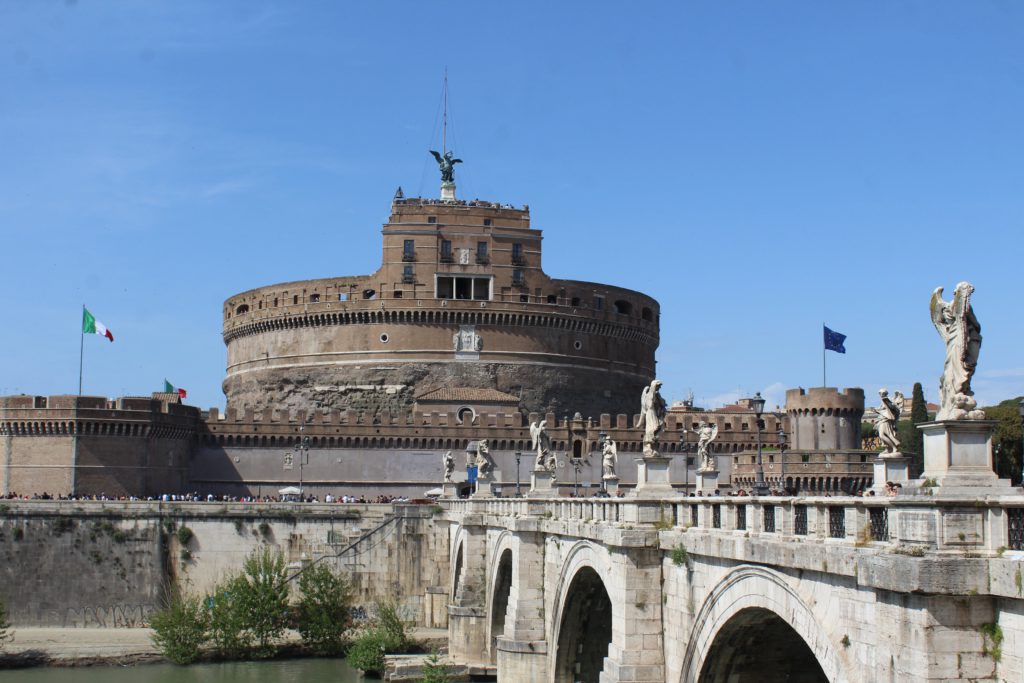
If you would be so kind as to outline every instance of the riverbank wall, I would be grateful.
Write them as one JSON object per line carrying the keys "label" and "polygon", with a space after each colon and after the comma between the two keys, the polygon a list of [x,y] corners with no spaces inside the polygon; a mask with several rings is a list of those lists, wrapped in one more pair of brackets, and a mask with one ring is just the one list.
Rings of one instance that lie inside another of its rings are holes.
{"label": "riverbank wall", "polygon": [[206,594],[226,575],[239,570],[248,554],[263,545],[283,552],[291,576],[315,562],[324,562],[345,573],[352,580],[356,618],[372,615],[374,602],[381,598],[397,599],[405,616],[416,626],[444,629],[447,625],[448,531],[434,524],[435,508],[428,505],[133,502],[93,501],[4,501],[0,503],[0,592],[14,626],[77,628],[132,628],[146,625],[172,582],[193,593]]}

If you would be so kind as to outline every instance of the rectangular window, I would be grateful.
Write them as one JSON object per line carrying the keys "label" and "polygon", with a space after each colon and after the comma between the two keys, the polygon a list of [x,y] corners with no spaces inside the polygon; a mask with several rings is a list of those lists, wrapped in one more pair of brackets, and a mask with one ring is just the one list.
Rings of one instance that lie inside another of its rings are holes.
{"label": "rectangular window", "polygon": [[794,513],[794,533],[797,535],[807,535],[808,531],[807,512],[807,506],[803,505],[798,505],[793,507]]}
{"label": "rectangular window", "polygon": [[741,423],[741,430],[744,431],[748,431],[749,429],[749,424],[745,422]]}
{"label": "rectangular window", "polygon": [[580,305],[580,301],[579,297],[572,297],[571,300],[571,306],[573,307],[577,307]]}
{"label": "rectangular window", "polygon": [[415,245],[414,240],[404,240],[402,257],[404,261],[409,261],[414,260],[415,256]]}
{"label": "rectangular window", "polygon": [[603,310],[604,306],[604,297],[598,296],[594,296],[594,309],[599,311]]}
{"label": "rectangular window", "polygon": [[713,524],[713,528],[721,528],[721,505],[713,505],[712,508]]}
{"label": "rectangular window", "polygon": [[776,529],[776,513],[775,506],[771,505],[766,505],[763,509],[763,528],[766,533],[775,533]]}
{"label": "rectangular window", "polygon": [[451,240],[441,240],[440,253],[442,261],[448,261],[452,260],[452,245]]}
{"label": "rectangular window", "polygon": [[311,303],[319,303],[320,301],[320,294],[316,293],[315,293],[310,296],[310,299]]}
{"label": "rectangular window", "polygon": [[519,299],[521,303],[529,303],[529,295],[527,294],[520,294],[520,295]]}
{"label": "rectangular window", "polygon": [[845,509],[841,507],[828,507],[829,519],[829,535],[833,538],[845,538]]}
{"label": "rectangular window", "polygon": [[808,453],[804,453],[802,454],[801,455],[801,459],[802,463],[806,463],[805,464],[810,462],[810,454]]}
{"label": "rectangular window", "polygon": [[436,299],[474,300],[486,301],[491,299],[491,277],[469,277],[438,275],[436,279]]}
{"label": "rectangular window", "polygon": [[520,269],[513,269],[512,277],[512,281],[513,285],[519,286],[523,285],[524,281],[523,271]]}
{"label": "rectangular window", "polygon": [[732,427],[732,424],[728,422],[724,423],[724,430],[727,431],[731,431]]}
{"label": "rectangular window", "polygon": [[487,218],[489,219],[484,219],[483,224],[485,226],[491,226],[492,224],[492,219],[491,219]]}
{"label": "rectangular window", "polygon": [[548,295],[546,299],[547,303],[550,304],[557,304],[557,295]]}
{"label": "rectangular window", "polygon": [[488,258],[488,242],[482,241],[477,243],[476,256],[477,262],[486,262]]}
{"label": "rectangular window", "polygon": [[435,216],[429,216],[426,221],[430,224],[436,224],[437,222],[437,217]]}
{"label": "rectangular window", "polygon": [[512,246],[512,263],[515,265],[520,265],[523,263],[522,250],[522,245],[519,243],[514,243]]}
{"label": "rectangular window", "polygon": [[[348,293],[343,292],[338,294],[338,300],[341,301],[348,301],[349,297]],[[276,305],[276,299],[275,301],[275,307]]]}
{"label": "rectangular window", "polygon": [[746,504],[736,505],[736,529],[743,531],[747,529],[746,516]]}
{"label": "rectangular window", "polygon": [[410,283],[414,282],[415,278],[413,268],[410,264],[403,267],[403,282]]}

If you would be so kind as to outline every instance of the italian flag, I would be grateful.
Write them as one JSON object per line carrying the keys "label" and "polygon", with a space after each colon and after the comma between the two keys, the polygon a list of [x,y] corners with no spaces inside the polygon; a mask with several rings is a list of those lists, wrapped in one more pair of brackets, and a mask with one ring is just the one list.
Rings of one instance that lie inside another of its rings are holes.
{"label": "italian flag", "polygon": [[165,378],[164,383],[164,393],[177,393],[182,400],[186,399],[187,393],[185,388],[175,387],[169,382]]}
{"label": "italian flag", "polygon": [[83,326],[82,330],[83,334],[88,333],[97,334],[106,338],[113,342],[114,338],[110,330],[102,323],[97,320],[87,309],[83,307]]}

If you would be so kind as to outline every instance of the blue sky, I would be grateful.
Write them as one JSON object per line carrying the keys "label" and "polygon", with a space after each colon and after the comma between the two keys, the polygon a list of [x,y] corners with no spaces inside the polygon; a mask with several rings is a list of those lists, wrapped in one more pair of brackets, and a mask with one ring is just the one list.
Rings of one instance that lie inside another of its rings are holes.
{"label": "blue sky", "polygon": [[908,389],[918,380],[935,401],[944,348],[928,318],[931,289],[970,279],[984,338],[975,390],[983,404],[1024,393],[1022,290],[1024,206],[1024,4],[1010,1],[573,3],[385,2],[50,2],[9,0],[0,7],[0,226],[8,333],[0,346],[0,393],[71,393],[77,389],[80,307],[84,302],[118,337],[113,345],[98,337],[86,338],[85,393],[114,396],[159,390],[165,375],[200,406],[222,405],[221,302],[240,290],[281,281],[373,272],[379,262],[380,229],[396,186],[411,194],[437,194],[436,169],[426,150],[438,143],[437,119],[443,70],[448,68],[460,196],[530,205],[534,226],[545,230],[545,268],[556,277],[602,281],[645,291],[663,305],[659,372],[669,398],[695,397],[710,407],[759,390],[781,404],[783,388],[821,384],[821,322],[848,335],[846,355],[829,356],[829,385]]}

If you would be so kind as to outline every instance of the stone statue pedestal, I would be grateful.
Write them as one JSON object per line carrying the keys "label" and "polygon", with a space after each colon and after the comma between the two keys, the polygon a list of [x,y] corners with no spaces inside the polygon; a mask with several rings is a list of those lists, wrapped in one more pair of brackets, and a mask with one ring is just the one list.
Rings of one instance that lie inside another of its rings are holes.
{"label": "stone statue pedestal", "polygon": [[546,498],[559,496],[558,490],[552,473],[546,469],[536,469],[531,472],[531,482],[530,489],[527,494],[527,498]]}
{"label": "stone statue pedestal", "polygon": [[475,486],[475,490],[471,497],[475,499],[486,498],[493,498],[494,496],[491,487],[493,480],[490,475],[484,476],[479,476],[479,474]]}
{"label": "stone statue pedestal", "polygon": [[442,498],[458,498],[458,490],[457,485],[453,482],[443,482],[442,487]]}
{"label": "stone statue pedestal", "polygon": [[637,465],[637,484],[633,497],[658,497],[671,496],[677,494],[670,484],[670,470],[671,458],[658,455],[634,459]]}
{"label": "stone statue pedestal", "polygon": [[455,192],[456,187],[454,182],[442,182],[441,187],[441,201],[456,201]]}
{"label": "stone statue pedestal", "polygon": [[907,487],[909,480],[909,458],[899,453],[882,455],[873,460],[873,483],[871,489],[878,495],[884,495],[886,482],[900,483],[901,487]]}
{"label": "stone statue pedestal", "polygon": [[695,485],[698,495],[711,496],[719,487],[720,472],[716,470],[697,470],[696,474]]}
{"label": "stone statue pedestal", "polygon": [[615,475],[608,475],[603,477],[604,488],[610,497],[615,497],[618,495],[620,478]]}
{"label": "stone statue pedestal", "polygon": [[919,486],[925,482],[934,483],[937,488],[932,488],[932,495],[939,496],[974,495],[1000,495],[1009,493],[1013,490],[1009,480],[998,478],[994,471],[993,464],[992,433],[997,420],[956,420],[924,423],[917,426],[924,434],[924,471],[920,480],[916,482]]}

